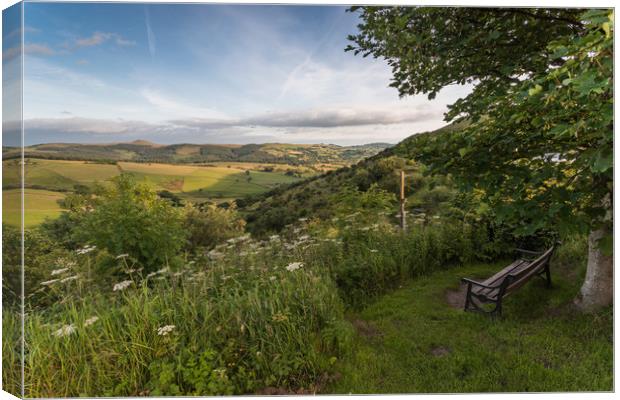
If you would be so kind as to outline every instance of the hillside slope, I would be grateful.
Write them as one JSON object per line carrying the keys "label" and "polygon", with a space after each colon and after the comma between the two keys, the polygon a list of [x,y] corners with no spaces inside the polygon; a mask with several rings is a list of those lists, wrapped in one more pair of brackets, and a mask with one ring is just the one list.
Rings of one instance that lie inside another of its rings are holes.
{"label": "hillside slope", "polygon": [[[394,194],[393,201],[399,192],[400,170],[406,170],[407,209],[411,214],[416,213],[426,216],[441,208],[444,203],[452,199],[456,194],[448,177],[444,176],[427,177],[423,175],[424,166],[399,156],[412,143],[415,134],[394,146],[385,149],[379,153],[363,160],[354,165],[345,167],[289,185],[282,186],[260,195],[238,200],[237,204],[245,215],[248,223],[248,229],[255,233],[277,231],[301,218],[328,218],[332,216],[338,203],[335,199],[346,191],[366,192],[372,187]],[[461,124],[452,124],[431,132],[420,133],[438,135],[453,131],[460,128]]]}

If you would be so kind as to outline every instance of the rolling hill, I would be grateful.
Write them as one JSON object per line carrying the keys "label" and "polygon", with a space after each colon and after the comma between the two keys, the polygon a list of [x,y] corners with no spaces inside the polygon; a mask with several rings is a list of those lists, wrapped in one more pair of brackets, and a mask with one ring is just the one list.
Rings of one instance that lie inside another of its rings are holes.
{"label": "rolling hill", "polygon": [[[399,155],[407,153],[407,148],[413,145],[415,134],[399,143],[363,160],[353,165],[334,170],[286,185],[279,186],[269,191],[237,200],[237,204],[243,213],[248,223],[248,229],[257,234],[277,231],[301,218],[329,218],[334,215],[338,196],[343,194],[345,190],[357,190],[359,195],[374,186],[393,194],[395,199],[399,192],[400,170],[405,170],[407,176],[406,180],[407,206],[410,214],[430,215],[441,209],[445,209],[444,205],[453,198],[456,192],[448,176],[424,176],[425,166]],[[462,128],[463,122],[446,126],[434,131],[417,134],[419,135],[440,135]]]}
{"label": "rolling hill", "polygon": [[[330,144],[282,144],[278,143],[235,145],[203,144],[184,144],[162,145],[142,140],[126,143],[88,144],[54,143],[28,146],[24,148],[25,157],[30,158],[115,162],[120,161],[170,163],[241,162],[286,164],[296,166],[330,164],[339,166],[350,165],[375,154],[390,146],[388,143],[377,143],[354,146],[341,146]],[[3,159],[19,158],[21,152],[19,147],[3,147]]]}

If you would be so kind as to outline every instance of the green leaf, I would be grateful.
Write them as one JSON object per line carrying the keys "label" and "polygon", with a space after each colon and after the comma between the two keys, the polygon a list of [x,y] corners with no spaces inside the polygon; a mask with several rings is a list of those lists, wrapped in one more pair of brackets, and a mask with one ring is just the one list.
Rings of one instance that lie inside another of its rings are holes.
{"label": "green leaf", "polygon": [[499,38],[500,37],[500,33],[497,31],[493,31],[489,33],[489,37],[491,40],[495,40]]}
{"label": "green leaf", "polygon": [[613,164],[613,153],[610,148],[605,148],[598,151],[591,166],[591,171],[601,173],[606,171],[611,168],[612,168]]}
{"label": "green leaf", "polygon": [[596,81],[596,71],[590,70],[585,73],[574,79],[574,84],[575,90],[583,95],[587,95],[592,91],[600,86]]}
{"label": "green leaf", "polygon": [[534,88],[530,88],[528,91],[529,96],[534,96],[542,92],[543,88],[541,85],[537,84],[536,84]]}
{"label": "green leaf", "polygon": [[611,37],[611,28],[609,22],[606,22],[602,24],[601,27],[605,33],[606,37],[609,38]]}

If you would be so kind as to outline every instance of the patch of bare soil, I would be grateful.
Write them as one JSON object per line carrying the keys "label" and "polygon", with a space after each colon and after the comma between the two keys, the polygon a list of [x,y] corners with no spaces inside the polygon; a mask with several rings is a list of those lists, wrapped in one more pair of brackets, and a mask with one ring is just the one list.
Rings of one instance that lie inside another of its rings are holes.
{"label": "patch of bare soil", "polygon": [[177,190],[179,191],[183,189],[184,181],[184,179],[176,179],[169,181],[162,184],[162,186],[169,190]]}
{"label": "patch of bare soil", "polygon": [[458,289],[454,290],[455,289],[447,289],[444,294],[445,300],[451,307],[459,309],[463,309],[465,302],[465,298],[467,290],[467,284],[461,283]]}
{"label": "patch of bare soil", "polygon": [[370,338],[381,336],[383,334],[375,326],[368,322],[360,319],[356,319],[351,322],[353,326],[359,334],[365,337]]}
{"label": "patch of bare soil", "polygon": [[450,354],[451,350],[446,347],[440,346],[436,347],[434,347],[430,352],[433,356],[438,357],[442,357],[446,355]]}

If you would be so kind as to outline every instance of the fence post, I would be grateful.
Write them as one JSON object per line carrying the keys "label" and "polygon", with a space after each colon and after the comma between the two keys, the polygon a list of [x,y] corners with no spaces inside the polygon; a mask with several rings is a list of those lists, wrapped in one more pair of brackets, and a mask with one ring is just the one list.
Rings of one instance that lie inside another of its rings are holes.
{"label": "fence post", "polygon": [[406,230],[406,226],[405,205],[405,171],[401,169],[400,174],[400,222],[401,228],[404,232]]}

